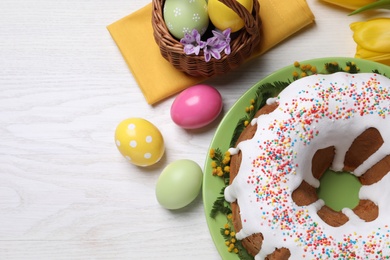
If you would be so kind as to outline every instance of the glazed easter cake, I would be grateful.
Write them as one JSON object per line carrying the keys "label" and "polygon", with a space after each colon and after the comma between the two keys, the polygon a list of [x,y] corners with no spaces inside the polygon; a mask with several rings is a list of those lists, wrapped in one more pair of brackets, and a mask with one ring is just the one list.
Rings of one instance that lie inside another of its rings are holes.
{"label": "glazed easter cake", "polygon": [[[249,254],[256,259],[390,259],[390,202],[390,191],[387,187],[390,183],[390,131],[390,79],[376,73],[363,73],[353,74],[342,72],[337,72],[329,75],[315,74],[294,81],[282,90],[277,96],[269,98],[241,133],[235,143],[228,151],[230,177],[224,192],[224,199],[231,203],[231,217],[235,232],[233,237],[239,241]],[[320,178],[328,168],[337,171],[347,171],[357,176],[362,185],[359,192],[359,203],[355,208],[336,211],[329,207],[318,197],[316,190],[320,184]]]}

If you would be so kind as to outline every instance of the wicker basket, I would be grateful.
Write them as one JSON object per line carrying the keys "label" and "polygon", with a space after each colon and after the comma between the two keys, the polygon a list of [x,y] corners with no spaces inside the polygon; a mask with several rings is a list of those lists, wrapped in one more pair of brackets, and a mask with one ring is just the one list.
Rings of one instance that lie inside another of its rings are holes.
{"label": "wicker basket", "polygon": [[231,53],[228,55],[221,53],[222,58],[218,60],[213,58],[208,62],[205,61],[203,51],[198,55],[189,55],[185,54],[182,44],[169,33],[163,18],[163,7],[166,0],[153,0],[153,6],[152,23],[155,41],[159,46],[162,56],[172,64],[175,68],[192,76],[210,77],[214,75],[218,75],[223,74],[237,67],[247,60],[255,50],[259,47],[260,37],[261,20],[259,14],[260,6],[258,0],[253,0],[253,11],[251,13],[235,0],[219,0],[234,11],[244,20],[245,26],[232,38],[230,43]]}

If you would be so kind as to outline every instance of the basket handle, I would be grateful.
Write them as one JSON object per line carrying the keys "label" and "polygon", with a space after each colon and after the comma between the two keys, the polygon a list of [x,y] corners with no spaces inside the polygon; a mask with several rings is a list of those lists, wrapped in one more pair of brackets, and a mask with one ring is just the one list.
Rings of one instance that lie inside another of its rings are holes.
{"label": "basket handle", "polygon": [[[219,0],[219,1],[227,6],[239,15],[244,21],[244,26],[248,34],[252,35],[257,34],[259,30],[258,25],[258,24],[251,13],[241,4],[236,0]],[[259,15],[259,5],[258,0],[253,0],[254,3],[252,12],[255,12],[256,15]]]}

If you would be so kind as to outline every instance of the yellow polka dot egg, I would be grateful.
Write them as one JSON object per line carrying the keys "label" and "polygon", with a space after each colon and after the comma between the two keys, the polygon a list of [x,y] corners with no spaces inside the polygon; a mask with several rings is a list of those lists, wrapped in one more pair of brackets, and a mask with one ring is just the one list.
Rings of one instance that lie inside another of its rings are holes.
{"label": "yellow polka dot egg", "polygon": [[158,128],[150,122],[141,118],[129,118],[120,122],[115,131],[115,139],[116,145],[121,154],[132,164],[143,167],[152,165],[158,162],[163,155],[165,150],[163,137]]}

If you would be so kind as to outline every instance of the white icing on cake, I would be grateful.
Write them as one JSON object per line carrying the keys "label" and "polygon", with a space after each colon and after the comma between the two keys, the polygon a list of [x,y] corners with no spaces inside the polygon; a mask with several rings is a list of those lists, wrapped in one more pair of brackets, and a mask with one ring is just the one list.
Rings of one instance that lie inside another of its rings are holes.
{"label": "white icing on cake", "polygon": [[255,233],[262,233],[264,238],[260,252],[254,259],[263,259],[277,248],[287,247],[291,253],[290,259],[385,259],[390,256],[390,184],[390,173],[374,184],[361,187],[359,195],[360,199],[369,199],[379,206],[379,215],[374,221],[366,222],[358,217],[351,209],[342,209],[350,220],[340,227],[333,227],[324,222],[316,213],[325,203],[321,200],[307,206],[297,206],[290,195],[304,180],[314,187],[319,187],[319,182],[311,173],[311,159],[317,150],[331,146],[335,146],[335,157],[331,168],[336,171],[342,170],[345,155],[355,138],[369,128],[376,128],[381,133],[384,143],[379,149],[354,171],[355,175],[359,176],[390,153],[390,80],[383,76],[371,73],[351,74],[341,72],[328,75],[315,75],[303,78],[292,83],[275,98],[268,103],[278,102],[279,106],[275,111],[258,117],[252,122],[258,124],[254,138],[239,143],[237,147],[229,150],[231,154],[242,151],[242,162],[237,175],[230,186],[225,189],[225,199],[231,202],[237,200],[240,207],[240,212],[243,229],[236,234],[237,238],[242,239]]}

